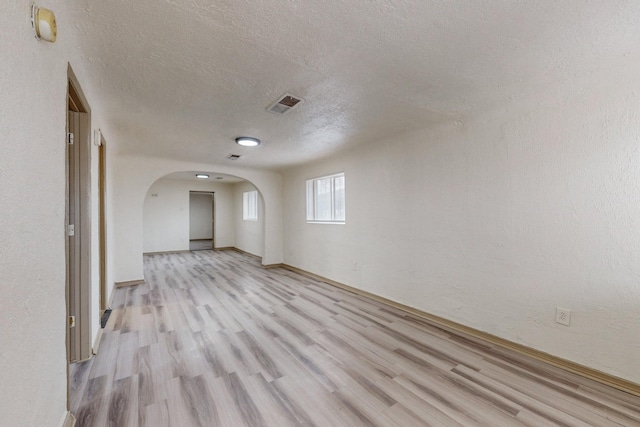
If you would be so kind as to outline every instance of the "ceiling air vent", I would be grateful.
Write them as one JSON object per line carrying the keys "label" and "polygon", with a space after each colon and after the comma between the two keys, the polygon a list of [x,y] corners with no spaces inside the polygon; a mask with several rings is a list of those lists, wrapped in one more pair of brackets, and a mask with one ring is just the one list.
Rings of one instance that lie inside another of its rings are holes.
{"label": "ceiling air vent", "polygon": [[268,111],[279,114],[284,114],[295,108],[298,105],[304,102],[304,100],[288,93],[286,93],[282,96],[275,102],[268,107]]}
{"label": "ceiling air vent", "polygon": [[228,156],[227,159],[231,160],[235,160],[233,161],[240,159],[241,156],[236,154],[232,154]]}

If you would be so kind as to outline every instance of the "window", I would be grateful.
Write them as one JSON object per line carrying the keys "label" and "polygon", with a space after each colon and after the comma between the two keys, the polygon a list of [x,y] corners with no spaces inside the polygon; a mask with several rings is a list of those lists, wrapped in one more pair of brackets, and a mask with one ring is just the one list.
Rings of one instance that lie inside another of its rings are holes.
{"label": "window", "polygon": [[243,192],[243,220],[258,221],[258,198],[257,191]]}
{"label": "window", "polygon": [[341,224],[345,224],[345,177],[343,173],[307,180],[307,222],[334,223]]}

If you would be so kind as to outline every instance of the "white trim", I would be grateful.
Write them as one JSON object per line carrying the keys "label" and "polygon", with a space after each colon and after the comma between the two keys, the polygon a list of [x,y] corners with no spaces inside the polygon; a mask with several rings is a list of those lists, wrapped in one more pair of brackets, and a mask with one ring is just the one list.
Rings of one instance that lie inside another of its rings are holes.
{"label": "white trim", "polygon": [[321,221],[311,220],[307,220],[307,223],[312,224],[327,224],[342,225],[346,225],[346,221]]}

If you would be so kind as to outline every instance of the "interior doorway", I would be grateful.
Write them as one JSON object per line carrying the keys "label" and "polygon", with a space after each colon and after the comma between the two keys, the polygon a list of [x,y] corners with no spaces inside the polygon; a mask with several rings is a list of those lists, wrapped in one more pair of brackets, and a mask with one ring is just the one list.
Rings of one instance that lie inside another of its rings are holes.
{"label": "interior doorway", "polygon": [[67,147],[66,169],[67,173],[66,200],[67,235],[66,254],[66,297],[68,321],[67,328],[67,346],[68,362],[74,362],[87,359],[91,356],[91,325],[90,312],[91,290],[91,256],[90,161],[90,109],[73,73],[69,67],[67,106],[67,135],[65,143]]}
{"label": "interior doorway", "polygon": [[213,192],[190,191],[189,198],[189,250],[209,250],[215,248],[215,198]]}

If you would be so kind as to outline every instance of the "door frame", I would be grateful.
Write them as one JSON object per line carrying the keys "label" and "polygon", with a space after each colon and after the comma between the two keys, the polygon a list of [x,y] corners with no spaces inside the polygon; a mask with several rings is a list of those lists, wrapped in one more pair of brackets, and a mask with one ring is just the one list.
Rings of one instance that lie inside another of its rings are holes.
{"label": "door frame", "polygon": [[[190,190],[188,195],[195,194],[204,194],[211,195],[211,212],[212,232],[211,245],[212,245],[211,249],[215,249],[215,235],[216,237],[215,228],[215,191]],[[191,220],[189,215],[189,234],[191,230]],[[191,200],[189,200],[189,208],[191,205]]]}
{"label": "door frame", "polygon": [[106,211],[106,163],[107,159],[106,148],[106,142],[101,131],[97,129],[94,141],[98,146],[98,186],[99,198],[98,202],[99,220],[99,266],[100,270],[99,283],[99,318],[101,319],[108,306],[106,286],[107,252],[107,240]]}
{"label": "door frame", "polygon": [[[67,307],[66,334],[67,359],[68,363],[89,359],[92,354],[91,329],[91,242],[91,110],[74,73],[69,64],[68,69],[66,109],[67,113],[67,132],[70,132],[69,116],[73,113],[78,120],[72,145],[66,137],[64,143],[67,150],[77,150],[77,168],[75,189],[71,190],[69,185],[74,182],[69,172],[74,170],[69,166],[70,154],[66,155],[66,216],[65,228],[72,223],[75,227],[75,235],[70,237],[65,229],[66,239],[65,261],[67,268],[66,287],[66,303]],[[70,257],[71,239],[74,239],[75,250],[79,253],[77,257]],[[75,218],[70,218],[70,207],[73,202]],[[75,328],[70,325],[70,316],[75,316]],[[78,280],[72,280],[73,275]],[[73,352],[71,345],[75,344]]]}

